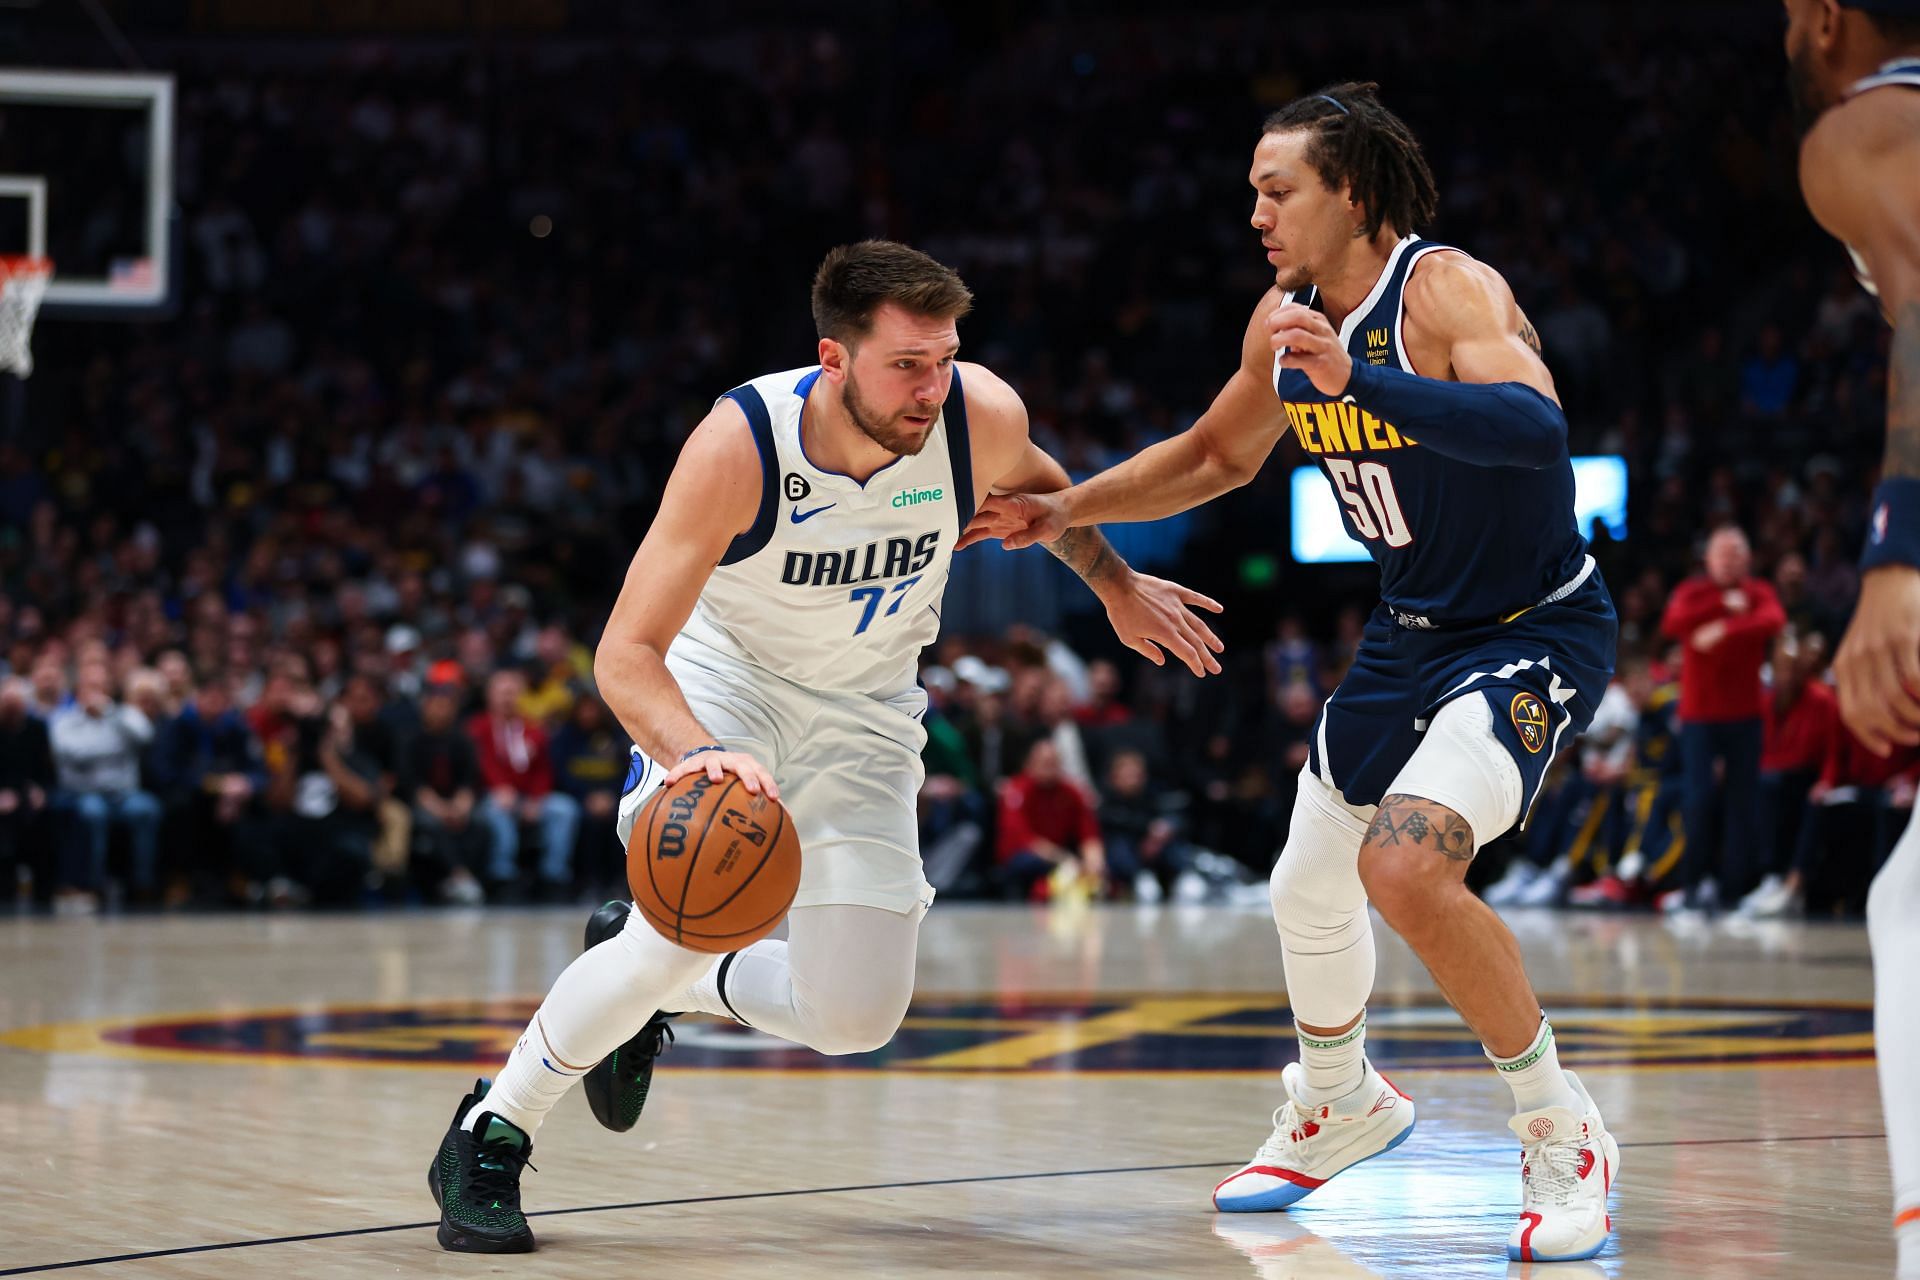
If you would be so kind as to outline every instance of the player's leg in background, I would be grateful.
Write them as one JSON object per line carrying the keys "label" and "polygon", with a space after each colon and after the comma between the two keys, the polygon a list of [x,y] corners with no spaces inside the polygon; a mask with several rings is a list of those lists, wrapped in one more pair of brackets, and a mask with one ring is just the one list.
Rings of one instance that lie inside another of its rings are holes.
{"label": "player's leg in background", "polygon": [[918,932],[923,908],[902,912],[869,906],[820,905],[794,908],[788,915],[789,937],[784,940],[764,940],[726,958],[710,977],[694,984],[686,1001],[702,1011],[730,1017],[759,1030],[831,1055],[867,1052],[888,1044],[905,1016],[913,992]]}
{"label": "player's leg in background", "polygon": [[1920,969],[1920,828],[1911,822],[1871,885],[1867,914],[1875,977],[1875,1047],[1893,1173],[1895,1229],[1899,1249],[1897,1275],[1904,1280],[1920,1280],[1920,1003],[1911,987],[1911,975]]}

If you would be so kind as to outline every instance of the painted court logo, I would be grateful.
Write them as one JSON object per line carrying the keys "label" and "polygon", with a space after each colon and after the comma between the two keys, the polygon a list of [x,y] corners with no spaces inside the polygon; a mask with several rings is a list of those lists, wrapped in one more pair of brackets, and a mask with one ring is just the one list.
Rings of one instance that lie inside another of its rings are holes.
{"label": "painted court logo", "polygon": [[1544,748],[1547,738],[1547,715],[1543,704],[1537,696],[1529,692],[1522,691],[1513,697],[1510,707],[1510,713],[1513,724],[1523,745],[1531,753],[1537,754]]}
{"label": "painted court logo", "polygon": [[[1297,1056],[1297,1042],[1285,997],[1251,992],[956,997],[917,1000],[892,1043],[873,1053],[830,1058],[731,1022],[688,1017],[676,1023],[677,1043],[663,1070],[775,1070],[795,1072],[1087,1073],[1192,1072],[1271,1077]],[[150,1016],[0,1030],[0,1056],[9,1050],[207,1062],[489,1070],[520,1040],[538,1002],[521,998]],[[1746,1003],[1725,1000],[1597,999],[1549,995],[1561,1057],[1569,1066],[1632,1068],[1866,1063],[1873,1057],[1871,1009],[1866,1003]],[[1382,1004],[1369,1012],[1369,1051],[1398,1070],[1485,1072],[1483,1048],[1449,1008],[1434,1003]]]}

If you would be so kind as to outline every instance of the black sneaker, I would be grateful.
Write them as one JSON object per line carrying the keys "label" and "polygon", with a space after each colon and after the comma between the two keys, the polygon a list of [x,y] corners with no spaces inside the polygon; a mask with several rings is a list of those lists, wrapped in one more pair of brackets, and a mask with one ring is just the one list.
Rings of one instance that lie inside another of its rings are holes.
{"label": "black sneaker", "polygon": [[486,1111],[478,1115],[474,1133],[463,1129],[460,1122],[470,1107],[485,1096],[490,1083],[482,1078],[462,1102],[428,1172],[428,1182],[442,1215],[436,1238],[446,1251],[489,1253],[531,1252],[537,1246],[520,1204],[519,1174],[529,1163],[532,1147],[530,1136],[514,1124]]}
{"label": "black sneaker", "polygon": [[[595,1117],[605,1127],[616,1132],[626,1132],[636,1124],[647,1098],[655,1060],[672,1041],[671,1013],[656,1012],[636,1035],[588,1071],[584,1078],[584,1092]],[[625,926],[632,907],[625,901],[611,901],[598,908],[590,919],[584,936],[587,950],[618,934]]]}

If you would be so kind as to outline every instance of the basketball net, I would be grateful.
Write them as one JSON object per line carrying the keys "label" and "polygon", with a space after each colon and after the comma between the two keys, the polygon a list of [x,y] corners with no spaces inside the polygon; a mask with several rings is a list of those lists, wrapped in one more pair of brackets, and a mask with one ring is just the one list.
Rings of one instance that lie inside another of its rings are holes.
{"label": "basketball net", "polygon": [[18,256],[0,256],[0,371],[11,371],[24,378],[31,374],[33,366],[30,344],[32,328],[52,273],[52,263],[49,259]]}

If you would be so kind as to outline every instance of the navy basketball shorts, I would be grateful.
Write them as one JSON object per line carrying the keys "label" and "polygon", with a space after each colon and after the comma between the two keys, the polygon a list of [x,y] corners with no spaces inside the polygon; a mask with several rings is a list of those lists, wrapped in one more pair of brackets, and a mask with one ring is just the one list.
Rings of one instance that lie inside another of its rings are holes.
{"label": "navy basketball shorts", "polygon": [[[1433,628],[1410,625],[1382,604],[1368,621],[1354,663],[1323,709],[1310,746],[1309,770],[1356,806],[1376,806],[1385,795],[1403,791],[1445,804],[1454,796],[1505,792],[1518,801],[1499,818],[1488,818],[1489,804],[1472,814],[1477,844],[1489,841],[1529,813],[1554,754],[1587,728],[1611,678],[1618,627],[1610,598],[1596,571],[1564,599],[1527,610],[1508,621]],[[1448,715],[1446,730],[1480,736],[1456,750],[1423,752],[1418,772],[1438,785],[1416,789],[1397,785],[1443,708],[1459,699],[1484,699],[1486,711],[1467,705]],[[1448,777],[1494,770],[1503,775],[1493,786],[1484,778]],[[1504,760],[1518,770],[1517,786]]]}

